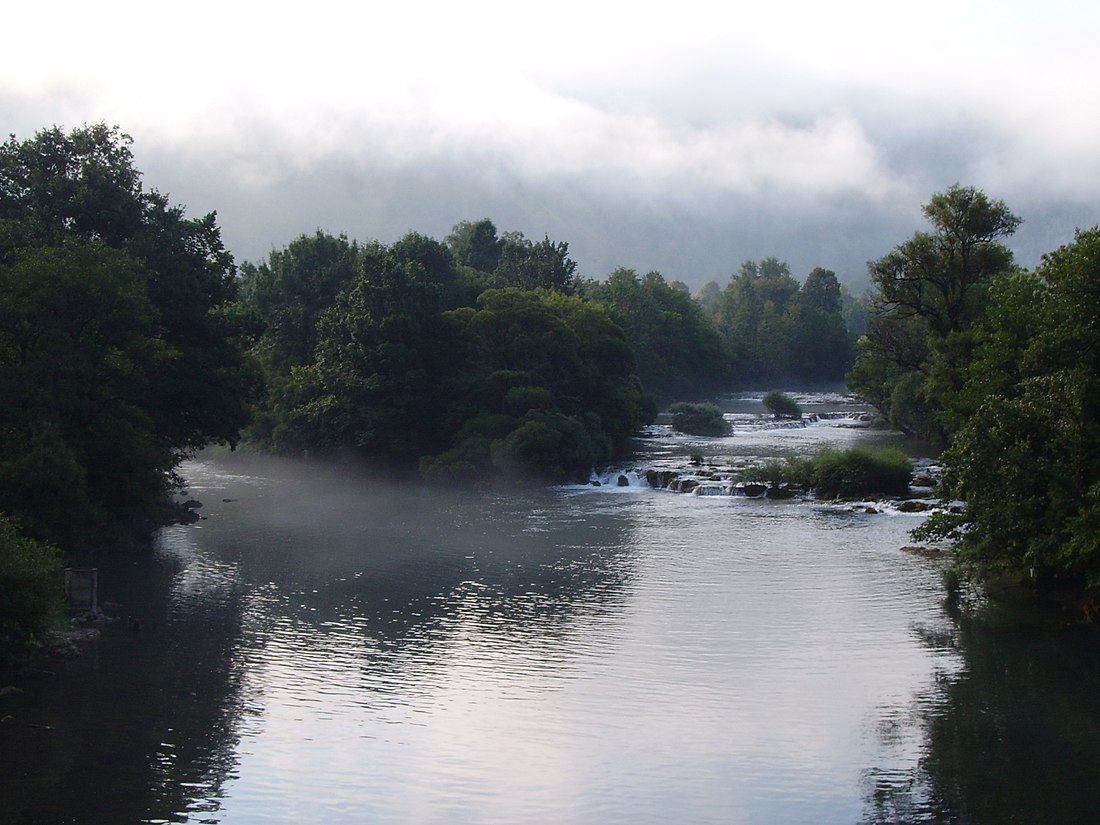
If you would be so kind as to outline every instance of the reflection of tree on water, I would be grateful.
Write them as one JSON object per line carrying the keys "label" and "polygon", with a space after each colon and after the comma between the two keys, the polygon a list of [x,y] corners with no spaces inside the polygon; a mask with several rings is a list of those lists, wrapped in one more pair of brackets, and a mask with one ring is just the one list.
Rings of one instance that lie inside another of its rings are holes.
{"label": "reflection of tree on water", "polygon": [[242,710],[238,655],[241,594],[221,591],[215,601],[196,600],[185,609],[171,605],[170,593],[181,568],[161,560],[121,558],[100,562],[101,597],[122,603],[121,610],[141,620],[141,631],[132,631],[121,622],[106,628],[100,641],[72,662],[48,662],[57,676],[43,676],[28,685],[25,715],[4,731],[4,744],[0,751],[0,820],[27,824],[77,822],[90,825],[157,820],[202,822],[215,809],[223,785],[235,766],[234,751]]}
{"label": "reflection of tree on water", "polygon": [[[1076,823],[1100,821],[1100,797],[1096,792],[1100,761],[1100,641],[1092,629],[1040,626],[1033,622],[1022,623],[1005,609],[987,608],[976,613],[957,615],[953,643],[966,664],[960,673],[939,679],[933,700],[920,703],[914,714],[925,739],[918,768],[905,775],[877,775],[867,797],[867,822],[914,823]],[[926,642],[941,651],[945,640],[931,633]]]}

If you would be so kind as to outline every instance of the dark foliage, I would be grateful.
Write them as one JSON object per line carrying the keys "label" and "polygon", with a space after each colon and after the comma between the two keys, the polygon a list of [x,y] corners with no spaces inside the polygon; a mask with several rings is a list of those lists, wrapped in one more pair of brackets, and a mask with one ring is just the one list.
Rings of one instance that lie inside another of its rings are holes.
{"label": "dark foliage", "polygon": [[677,402],[670,407],[673,429],[687,434],[722,437],[729,435],[731,430],[729,422],[725,419],[720,408],[715,404],[703,403]]}
{"label": "dark foliage", "polygon": [[240,349],[250,325],[235,305],[237,286],[232,259],[223,248],[213,214],[191,220],[156,191],[146,192],[132,163],[128,137],[99,124],[65,133],[54,127],[22,143],[13,137],[0,147],[0,390],[5,402],[0,408],[0,509],[19,517],[28,535],[71,549],[143,531],[173,514],[168,495],[174,487],[173,470],[184,456],[211,441],[234,442],[250,414],[244,398],[256,380]]}

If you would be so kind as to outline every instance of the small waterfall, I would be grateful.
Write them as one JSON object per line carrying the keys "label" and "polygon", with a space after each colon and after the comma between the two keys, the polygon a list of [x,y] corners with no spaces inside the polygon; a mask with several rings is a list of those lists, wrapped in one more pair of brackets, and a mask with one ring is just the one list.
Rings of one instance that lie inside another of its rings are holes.
{"label": "small waterfall", "polygon": [[713,497],[726,496],[730,495],[728,485],[717,482],[709,481],[698,484],[692,492],[693,495],[700,496]]}
{"label": "small waterfall", "polygon": [[650,486],[643,471],[636,469],[609,469],[601,472],[593,471],[587,484],[597,487],[630,488],[642,488]]}

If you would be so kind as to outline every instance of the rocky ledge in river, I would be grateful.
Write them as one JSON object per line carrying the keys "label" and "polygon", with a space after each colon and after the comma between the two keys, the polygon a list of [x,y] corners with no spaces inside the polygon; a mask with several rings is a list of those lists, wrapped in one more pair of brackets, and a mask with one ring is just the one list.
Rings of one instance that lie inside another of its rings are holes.
{"label": "rocky ledge in river", "polygon": [[[749,471],[757,463],[748,459],[730,465],[663,462],[653,466],[613,470],[593,475],[588,484],[593,486],[634,487],[658,489],[675,493],[699,496],[723,496],[778,500],[809,501],[847,505],[860,512],[876,513],[888,510],[904,513],[923,513],[944,507],[944,503],[934,495],[941,471],[931,460],[920,460],[915,463],[908,496],[893,496],[850,498],[820,498],[810,489],[789,483],[752,479]],[[950,504],[951,509],[961,508],[961,501]]]}

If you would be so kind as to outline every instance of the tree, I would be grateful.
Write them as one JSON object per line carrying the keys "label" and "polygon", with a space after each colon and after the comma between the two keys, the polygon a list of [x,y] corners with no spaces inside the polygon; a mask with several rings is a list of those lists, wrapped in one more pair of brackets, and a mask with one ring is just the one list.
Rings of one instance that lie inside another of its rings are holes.
{"label": "tree", "polygon": [[462,221],[454,226],[451,233],[444,241],[452,251],[458,264],[486,274],[493,273],[500,264],[503,242],[498,236],[496,227],[491,220],[485,218],[478,221]]}
{"label": "tree", "polygon": [[1002,201],[994,201],[978,190],[956,184],[943,193],[935,194],[922,210],[935,229],[935,233],[919,232],[884,257],[870,264],[870,275],[879,292],[879,307],[902,316],[921,319],[935,336],[941,339],[967,328],[980,313],[982,288],[991,276],[1011,269],[1012,253],[999,242],[1014,233],[1020,222]]}
{"label": "tree", "polygon": [[6,252],[31,246],[54,246],[73,236],[100,240],[113,247],[121,247],[140,232],[146,209],[138,171],[134,168],[129,137],[101,123],[66,133],[58,127],[42,130],[32,140],[18,141],[13,134],[0,150],[0,245]]}
{"label": "tree", "polygon": [[827,313],[839,313],[841,309],[841,287],[834,272],[820,267],[815,267],[808,275],[799,292],[799,300],[808,307]]}
{"label": "tree", "polygon": [[717,281],[711,280],[704,284],[693,297],[705,313],[709,316],[713,315],[721,299],[722,289]]}
{"label": "tree", "polygon": [[943,454],[945,493],[966,499],[965,514],[941,516],[929,523],[925,536],[958,538],[961,558],[982,568],[1024,571],[1039,581],[1068,580],[1100,594],[1100,281],[1100,229],[1079,232],[1074,242],[1045,257],[1035,275],[1004,275],[995,282],[989,313],[976,331],[977,353],[961,394],[971,410],[949,449]]}
{"label": "tree", "polygon": [[5,666],[32,646],[38,636],[48,629],[49,623],[62,613],[61,564],[57,548],[26,538],[9,518],[0,513],[0,667]]}
{"label": "tree", "polygon": [[489,481],[494,475],[555,481],[584,476],[626,448],[631,435],[655,413],[634,373],[633,357],[623,333],[601,305],[561,293],[510,288],[483,292],[476,309],[466,308],[445,313],[454,335],[456,368],[445,381],[448,415],[442,430],[448,435],[449,448],[421,460],[421,469],[429,479],[469,483]]}
{"label": "tree", "polygon": [[71,241],[61,246],[23,251],[0,274],[0,393],[5,399],[0,418],[0,510],[19,515],[29,535],[71,548],[79,543],[82,532],[99,532],[125,515],[115,511],[117,503],[146,510],[156,505],[167,490],[166,472],[173,466],[170,453],[160,454],[148,400],[158,372],[173,356],[163,340],[157,339],[157,314],[144,289],[147,275],[140,263],[100,242]]}
{"label": "tree", "polygon": [[730,380],[729,356],[718,334],[699,305],[688,293],[667,282],[659,272],[650,272],[640,278],[634,270],[619,268],[602,282],[588,281],[583,286],[583,295],[606,306],[612,317],[625,333],[635,357],[639,376],[647,391],[662,400],[689,397],[704,397],[728,388]]}
{"label": "tree", "polygon": [[287,424],[278,446],[324,452],[350,446],[364,456],[390,463],[413,460],[436,447],[438,411],[444,407],[438,391],[451,347],[440,340],[443,334],[438,289],[426,279],[423,267],[414,262],[401,263],[380,243],[361,249],[355,281],[320,317],[315,363],[294,371],[291,398],[298,403],[283,413]]}
{"label": "tree", "polygon": [[672,428],[686,434],[720,437],[728,436],[731,431],[731,425],[724,417],[721,410],[717,405],[710,403],[677,402],[670,406],[669,411],[672,417]]}
{"label": "tree", "polygon": [[317,330],[319,318],[355,279],[360,247],[343,235],[334,236],[318,230],[313,236],[301,235],[281,250],[273,250],[260,265],[242,265],[242,298],[256,311],[263,323],[264,330],[256,348],[270,374],[288,374],[293,366],[309,364],[313,359],[318,336]]}
{"label": "tree", "polygon": [[553,290],[571,295],[577,287],[576,272],[577,264],[568,257],[568,244],[564,242],[552,242],[547,235],[540,243],[532,243],[520,233],[510,233],[503,241],[500,261],[492,276],[492,282],[497,288],[516,287],[527,290],[538,289]]}
{"label": "tree", "polygon": [[248,416],[247,397],[255,378],[240,349],[250,330],[235,305],[237,286],[232,259],[223,248],[214,214],[191,220],[156,191],[144,191],[124,134],[99,124],[65,133],[54,127],[20,143],[13,135],[0,149],[0,379],[6,391],[0,433],[0,500],[34,538],[50,538],[69,550],[78,542],[106,540],[106,533],[151,526],[167,515],[174,468],[187,454],[211,441],[234,442]]}
{"label": "tree", "polygon": [[802,417],[801,409],[793,398],[778,390],[773,389],[764,395],[763,406],[777,418],[786,418],[797,419]]}
{"label": "tree", "polygon": [[390,254],[400,263],[413,263],[420,266],[425,278],[438,289],[442,307],[448,309],[473,305],[481,289],[472,285],[459,273],[453,252],[447,245],[425,235],[415,232],[410,232],[390,246]]}
{"label": "tree", "polygon": [[[1001,201],[994,201],[976,189],[954,185],[944,193],[934,195],[923,210],[935,232],[919,232],[882,258],[869,264],[870,276],[877,290],[872,299],[876,313],[860,346],[858,359],[849,384],[900,428],[915,435],[942,442],[949,440],[956,425],[949,412],[961,387],[973,346],[972,326],[981,318],[986,292],[993,277],[1012,268],[1012,253],[999,241],[1013,233],[1020,222]],[[894,390],[886,395],[878,382],[886,376]]]}
{"label": "tree", "polygon": [[745,261],[724,290],[714,307],[713,319],[734,359],[734,369],[743,383],[758,385],[786,380],[805,382],[828,382],[840,380],[851,363],[852,343],[840,312],[840,288],[834,273],[819,267],[812,271],[802,286],[793,278],[786,263],[772,256],[759,261]]}

